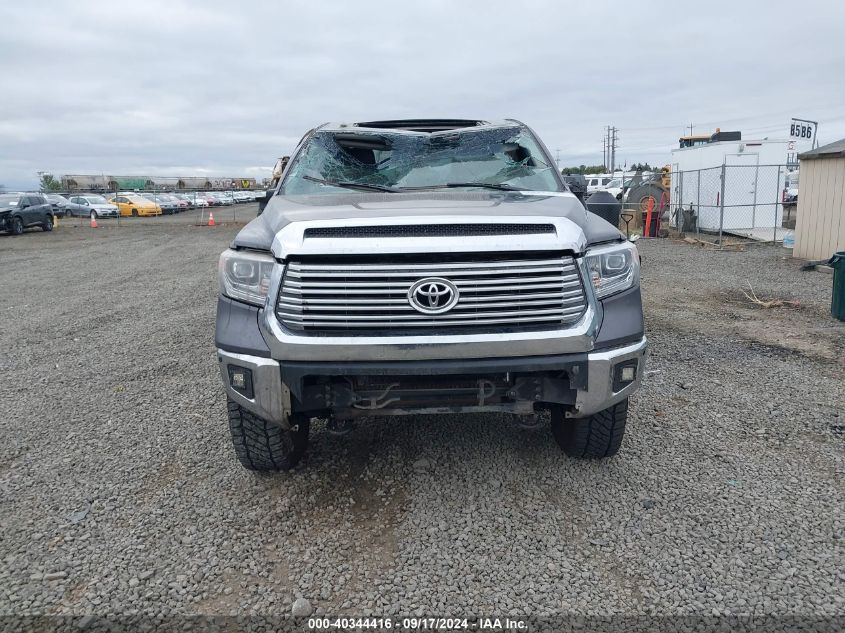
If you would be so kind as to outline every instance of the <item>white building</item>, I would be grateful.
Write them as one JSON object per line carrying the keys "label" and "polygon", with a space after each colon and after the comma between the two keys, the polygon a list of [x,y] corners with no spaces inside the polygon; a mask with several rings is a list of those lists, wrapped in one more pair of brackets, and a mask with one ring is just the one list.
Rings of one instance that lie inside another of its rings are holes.
{"label": "white building", "polygon": [[786,170],[783,166],[786,161],[790,141],[769,139],[749,140],[736,139],[739,133],[717,131],[710,142],[672,150],[671,221],[674,226],[681,215],[680,207],[697,209],[697,229],[707,232],[723,231],[762,239],[770,239],[779,234],[783,213],[782,199]]}

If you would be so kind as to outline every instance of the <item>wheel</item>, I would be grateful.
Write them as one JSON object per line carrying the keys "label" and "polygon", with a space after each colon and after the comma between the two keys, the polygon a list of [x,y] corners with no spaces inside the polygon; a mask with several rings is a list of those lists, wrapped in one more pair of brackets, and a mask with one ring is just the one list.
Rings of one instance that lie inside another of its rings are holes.
{"label": "wheel", "polygon": [[52,215],[48,215],[45,220],[42,224],[42,231],[49,232],[53,230],[54,223]]}
{"label": "wheel", "polygon": [[299,415],[291,417],[292,430],[286,431],[277,425],[262,419],[243,408],[231,399],[227,399],[227,403],[230,432],[236,455],[241,465],[250,470],[259,471],[287,471],[293,468],[304,456],[307,446],[310,427],[310,419]]}
{"label": "wheel", "polygon": [[649,201],[651,201],[652,210],[656,212],[664,192],[662,188],[653,183],[644,183],[632,189],[629,194],[628,199],[629,206],[635,205],[643,212],[648,212]]}
{"label": "wheel", "polygon": [[131,212],[132,217],[138,217],[138,213],[137,209],[132,209]]}
{"label": "wheel", "polygon": [[21,218],[16,216],[11,219],[10,233],[13,235],[21,235],[24,229],[23,224]]}
{"label": "wheel", "polygon": [[614,456],[619,450],[624,434],[628,410],[628,398],[587,418],[565,418],[563,408],[557,408],[552,411],[551,425],[554,438],[564,453],[572,457],[587,458],[602,458]]}
{"label": "wheel", "polygon": [[90,219],[95,220],[99,219],[98,218],[98,215],[96,211],[97,210],[91,210],[90,215]]}

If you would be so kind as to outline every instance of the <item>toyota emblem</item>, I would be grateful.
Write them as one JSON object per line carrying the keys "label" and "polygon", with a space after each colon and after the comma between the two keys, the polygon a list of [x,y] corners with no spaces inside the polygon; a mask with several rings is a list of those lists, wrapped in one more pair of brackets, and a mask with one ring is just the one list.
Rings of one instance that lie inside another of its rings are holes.
{"label": "toyota emblem", "polygon": [[453,308],[458,303],[459,295],[457,287],[451,282],[442,278],[426,278],[413,283],[408,292],[408,299],[411,306],[418,311],[425,314],[442,314]]}

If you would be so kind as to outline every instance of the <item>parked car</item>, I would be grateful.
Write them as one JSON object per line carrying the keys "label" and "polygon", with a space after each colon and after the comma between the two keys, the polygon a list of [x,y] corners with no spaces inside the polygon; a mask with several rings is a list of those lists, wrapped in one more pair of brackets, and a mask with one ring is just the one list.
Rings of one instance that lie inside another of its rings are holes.
{"label": "parked car", "polygon": [[160,207],[163,215],[171,215],[176,213],[179,207],[177,203],[173,202],[167,194],[152,193],[144,192],[139,195]]}
{"label": "parked car", "polygon": [[587,179],[587,193],[590,194],[600,190],[608,184],[612,179],[612,177],[608,175],[599,175],[589,174],[584,177]]}
{"label": "parked car", "polygon": [[264,212],[246,225],[221,255],[215,341],[235,454],[244,467],[255,470],[289,470],[306,451],[311,418],[325,418],[328,431],[351,432],[352,421],[367,417],[496,411],[510,414],[524,426],[548,425],[564,454],[581,458],[605,458],[619,451],[628,417],[628,399],[639,387],[644,372],[647,341],[644,333],[637,248],[613,225],[587,210],[565,187],[552,156],[527,125],[514,121],[417,120],[319,125],[303,137]]}
{"label": "parked car", "polygon": [[118,206],[120,216],[157,216],[162,214],[161,206],[133,192],[122,192],[108,200],[112,203]]}
{"label": "parked car", "polygon": [[0,229],[14,235],[20,235],[26,228],[39,227],[46,231],[51,231],[53,227],[53,207],[41,193],[0,193]]}
{"label": "parked car", "polygon": [[51,193],[45,193],[44,196],[49,203],[50,203],[55,217],[66,217],[68,214],[65,208],[68,202],[67,198],[59,194]]}
{"label": "parked car", "polygon": [[164,200],[175,205],[175,212],[181,212],[187,210],[189,207],[188,202],[184,200],[178,196],[172,193],[163,194]]}
{"label": "parked car", "polygon": [[213,192],[204,192],[198,195],[202,196],[204,200],[205,199],[209,206],[220,206],[222,203],[218,198]]}
{"label": "parked car", "polygon": [[604,191],[611,193],[617,200],[621,200],[623,192],[623,180],[620,178],[613,178],[605,185],[599,190]]}
{"label": "parked car", "polygon": [[563,175],[562,177],[568,188],[583,204],[586,196],[587,186],[586,180],[584,176],[579,174],[572,174],[570,175]]}
{"label": "parked car", "polygon": [[118,209],[117,205],[111,203],[101,195],[95,194],[71,196],[65,207],[67,215],[82,217],[88,217],[95,219],[106,217],[118,217]]}
{"label": "parked car", "polygon": [[182,193],[173,193],[172,196],[185,203],[182,209],[192,209],[197,208],[192,194]]}
{"label": "parked car", "polygon": [[232,206],[233,202],[232,198],[224,192],[208,192],[216,202],[218,206]]}
{"label": "parked car", "polygon": [[200,194],[187,194],[192,196],[194,206],[197,208],[207,208],[209,205],[210,207],[208,199],[204,195]]}

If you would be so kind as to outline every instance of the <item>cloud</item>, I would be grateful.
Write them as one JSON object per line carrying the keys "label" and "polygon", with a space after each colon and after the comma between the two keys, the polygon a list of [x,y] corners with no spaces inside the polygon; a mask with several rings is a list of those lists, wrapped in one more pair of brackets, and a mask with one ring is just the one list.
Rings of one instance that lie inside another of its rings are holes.
{"label": "cloud", "polygon": [[838,28],[845,19],[845,5],[818,1],[749,3],[715,1],[679,6],[647,1],[635,5],[604,2],[449,2],[438,0],[402,3],[388,1],[299,3],[76,0],[0,5],[0,71],[6,92],[0,100],[0,182],[13,186],[34,185],[37,170],[65,173],[258,175],[291,149],[309,128],[326,121],[433,116],[494,118],[515,117],[531,125],[564,164],[600,163],[603,126],[619,127],[619,160],[665,163],[685,126],[692,122],[698,131],[741,128],[746,135],[776,136],[784,132],[791,115],[819,120],[822,142],[845,136],[842,72],[845,50]]}

